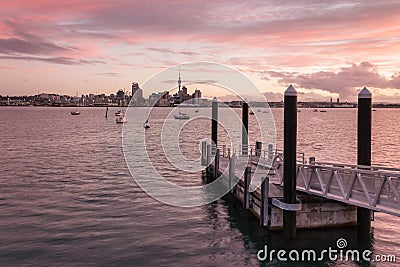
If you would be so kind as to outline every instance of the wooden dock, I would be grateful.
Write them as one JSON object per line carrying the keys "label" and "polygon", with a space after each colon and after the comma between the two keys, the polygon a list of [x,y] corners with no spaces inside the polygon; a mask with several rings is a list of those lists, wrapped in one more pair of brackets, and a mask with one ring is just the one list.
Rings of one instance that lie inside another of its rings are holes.
{"label": "wooden dock", "polygon": [[[235,183],[229,193],[231,195],[242,204],[243,208],[252,213],[259,221],[260,225],[266,227],[271,230],[281,230],[283,226],[283,210],[287,209],[296,211],[296,224],[298,229],[337,227],[352,225],[356,225],[357,219],[356,206],[351,205],[300,192],[297,195],[298,203],[294,205],[289,206],[282,203],[283,195],[283,187],[280,180],[277,176],[276,170],[268,168],[262,169],[263,165],[258,157],[254,155],[239,158],[231,157],[223,154],[218,160],[212,162],[207,169],[208,174],[215,179],[221,177],[228,188],[231,182]],[[229,163],[233,160],[237,162],[241,160],[247,161],[245,171],[229,170]],[[259,179],[264,178],[262,185],[252,192],[250,182],[254,179]],[[215,177],[216,172],[215,165],[218,165],[217,177]],[[256,171],[259,161],[261,168]]]}

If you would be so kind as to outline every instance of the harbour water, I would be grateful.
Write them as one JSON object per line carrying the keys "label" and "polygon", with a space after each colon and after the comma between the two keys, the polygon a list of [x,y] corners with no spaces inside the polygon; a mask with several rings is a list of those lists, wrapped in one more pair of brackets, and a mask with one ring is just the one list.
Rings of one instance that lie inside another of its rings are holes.
{"label": "harbour water", "polygon": [[[115,123],[112,115],[116,110],[109,109],[109,119],[105,118],[105,108],[81,108],[81,116],[71,116],[69,108],[15,107],[1,107],[0,112],[0,232],[0,266],[38,265],[68,265],[190,266],[369,266],[366,262],[348,262],[327,260],[312,263],[261,262],[257,258],[257,252],[266,245],[271,249],[322,249],[336,246],[337,239],[344,238],[348,241],[348,247],[357,247],[356,228],[299,231],[297,240],[291,242],[285,241],[280,233],[270,233],[259,227],[257,222],[238,205],[225,198],[204,206],[188,208],[174,207],[155,200],[142,191],[132,178],[126,165],[122,147],[122,126]],[[315,156],[317,160],[350,163],[356,163],[356,109],[330,109],[325,113],[315,113],[310,109],[303,109],[298,115],[298,151],[305,152],[306,157]],[[400,168],[400,125],[397,121],[400,115],[400,109],[378,109],[373,115],[372,163]],[[153,111],[150,118],[151,127],[146,135],[149,154],[156,168],[171,181],[183,185],[199,185],[203,183],[201,173],[186,174],[175,170],[160,153],[159,132],[165,117],[172,109],[160,108]],[[393,216],[376,213],[372,228],[372,236],[370,247],[374,254],[394,254],[400,261],[400,219]],[[187,123],[179,137],[181,150],[190,158],[199,157],[198,144],[201,139],[209,136],[211,131],[209,122],[192,122]],[[278,148],[282,148],[283,128],[283,109],[274,109]],[[250,116],[249,126],[251,143],[257,140],[254,116]],[[396,266],[396,263],[379,263],[378,266]]]}

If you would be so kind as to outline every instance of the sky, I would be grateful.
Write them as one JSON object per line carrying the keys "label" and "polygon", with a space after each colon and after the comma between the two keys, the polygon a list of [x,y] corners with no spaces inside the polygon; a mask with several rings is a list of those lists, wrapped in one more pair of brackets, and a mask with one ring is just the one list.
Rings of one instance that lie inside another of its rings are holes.
{"label": "sky", "polygon": [[[280,101],[284,90],[292,83],[298,91],[300,101],[316,101],[339,97],[341,101],[355,101],[358,91],[365,86],[372,92],[374,102],[400,102],[400,0],[368,1],[316,1],[312,0],[248,1],[193,1],[173,0],[169,1],[153,0],[140,1],[106,0],[66,0],[62,1],[46,0],[1,0],[0,8],[0,95],[32,95],[41,92],[65,94],[114,93],[119,89],[129,89],[133,80],[143,84],[148,78],[166,68],[187,62],[198,61],[208,61],[223,64],[239,70],[249,77],[266,96],[269,101]],[[217,95],[224,99],[226,92],[208,92],[208,96]],[[185,83],[185,71],[181,70],[182,79]],[[156,87],[155,91],[165,90]]]}

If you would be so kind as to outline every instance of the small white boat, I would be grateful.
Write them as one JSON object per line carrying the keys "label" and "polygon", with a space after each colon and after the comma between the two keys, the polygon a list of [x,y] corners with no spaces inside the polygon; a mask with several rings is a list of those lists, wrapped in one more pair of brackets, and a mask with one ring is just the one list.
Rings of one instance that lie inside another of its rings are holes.
{"label": "small white boat", "polygon": [[190,118],[189,115],[188,115],[185,113],[183,113],[179,112],[178,115],[174,115],[175,119],[181,119],[185,120]]}
{"label": "small white boat", "polygon": [[249,112],[250,115],[254,115],[254,112],[252,111]]}
{"label": "small white boat", "polygon": [[143,125],[143,128],[148,129],[146,128],[150,128],[150,126],[148,122],[148,118]]}
{"label": "small white boat", "polygon": [[80,111],[76,110],[72,111],[71,110],[71,115],[80,115]]}
{"label": "small white boat", "polygon": [[119,111],[115,112],[115,116],[119,116],[123,115],[123,112],[121,110],[117,110]]}
{"label": "small white boat", "polygon": [[180,107],[179,110],[178,115],[174,115],[175,119],[181,119],[185,120],[190,118],[189,115],[185,114],[187,113],[183,113],[180,111]]}
{"label": "small white boat", "polygon": [[127,118],[123,115],[119,116],[116,118],[116,123],[124,123],[128,122]]}

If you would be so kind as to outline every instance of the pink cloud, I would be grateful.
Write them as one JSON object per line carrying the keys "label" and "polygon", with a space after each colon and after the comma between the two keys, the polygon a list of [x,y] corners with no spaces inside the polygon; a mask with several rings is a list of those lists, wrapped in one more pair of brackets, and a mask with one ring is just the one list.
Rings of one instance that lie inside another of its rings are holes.
{"label": "pink cloud", "polygon": [[298,73],[284,73],[272,71],[268,72],[267,75],[272,78],[278,79],[279,83],[283,85],[294,84],[299,87],[307,89],[318,89],[339,94],[341,99],[348,99],[353,98],[356,94],[356,90],[365,86],[370,87],[383,88],[400,89],[400,74],[394,75],[389,79],[379,74],[377,67],[369,62],[363,62],[359,64],[353,64],[348,67],[342,67],[339,72],[321,71],[313,73],[304,74]]}
{"label": "pink cloud", "polygon": [[[130,60],[135,60],[134,66],[153,68],[190,60],[212,60],[234,65],[239,68],[260,73],[265,78],[271,78],[273,74],[264,70],[273,68],[280,76],[275,77],[287,85],[286,81],[293,81],[307,88],[317,88],[346,95],[353,94],[356,87],[369,83],[373,86],[385,86],[389,88],[399,88],[399,76],[395,73],[393,78],[387,80],[373,68],[383,61],[393,74],[398,66],[391,56],[400,53],[399,41],[400,31],[400,2],[396,0],[370,1],[352,1],[334,0],[327,2],[314,0],[282,1],[196,1],[174,0],[170,1],[152,0],[143,1],[107,0],[88,1],[74,0],[59,1],[47,0],[7,0],[2,2],[0,12],[0,55],[2,59],[14,59],[18,62],[33,60],[45,63],[70,65],[81,64],[105,64],[128,65]],[[338,73],[331,71],[347,61],[354,62],[372,62],[374,66],[368,66],[363,63],[340,69]],[[321,71],[310,73],[303,69],[312,67]],[[129,52],[131,57],[124,58]],[[100,69],[97,73],[106,73]],[[293,69],[300,69],[294,74]]]}

